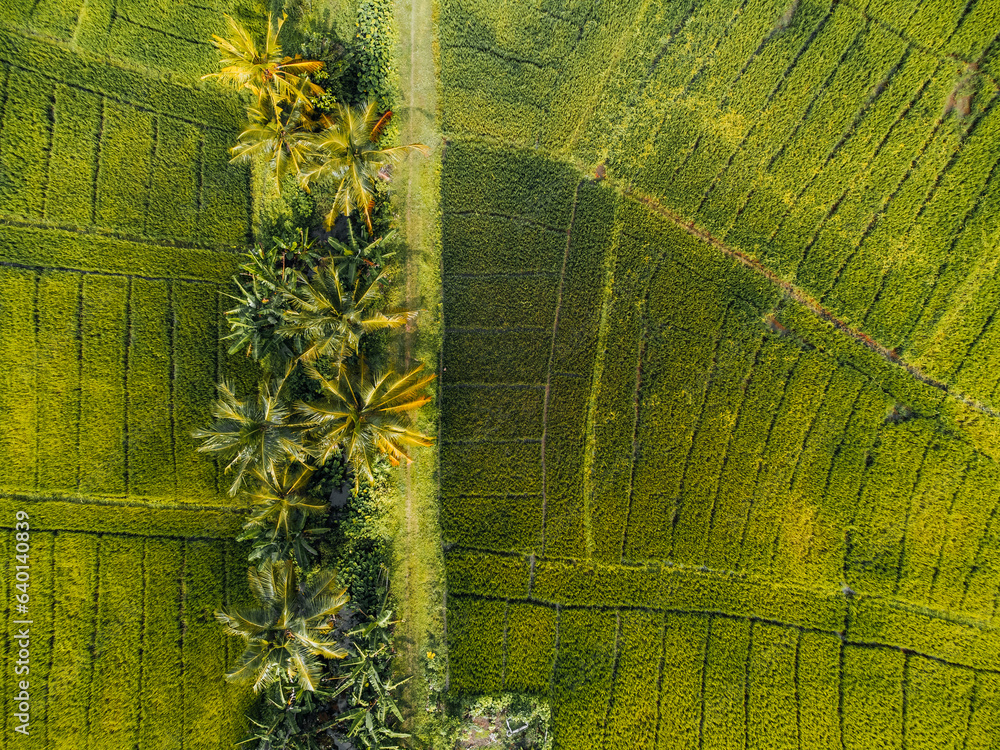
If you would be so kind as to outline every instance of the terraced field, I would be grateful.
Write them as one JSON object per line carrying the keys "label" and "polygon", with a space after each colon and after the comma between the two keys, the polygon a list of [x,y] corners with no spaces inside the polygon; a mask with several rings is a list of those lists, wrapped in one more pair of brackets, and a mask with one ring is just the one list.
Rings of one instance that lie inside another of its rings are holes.
{"label": "terraced field", "polygon": [[744,748],[991,748],[1000,736],[1000,540],[996,346],[993,322],[997,230],[994,119],[997,10],[989,3],[744,3],[510,3],[444,2],[440,30],[445,148],[442,172],[444,319],[442,370],[441,510],[448,572],[448,630],[452,686],[462,691],[525,690],[552,698],[557,747]]}
{"label": "terraced field", "polygon": [[4,738],[14,738],[14,631],[14,596],[15,511],[30,513],[31,735],[18,744],[37,748],[228,747],[245,732],[246,692],[223,685],[224,666],[236,655],[211,615],[221,602],[247,600],[243,552],[230,539],[242,521],[236,506],[220,491],[217,466],[195,453],[189,430],[204,422],[219,376],[253,383],[240,360],[228,358],[219,344],[221,288],[236,267],[231,249],[249,237],[250,197],[247,172],[228,165],[227,151],[241,118],[234,96],[196,82],[214,63],[215,53],[204,40],[222,27],[221,12],[244,10],[227,2],[214,7],[174,2],[0,1],[0,280],[4,293],[0,303],[0,547],[5,560]]}

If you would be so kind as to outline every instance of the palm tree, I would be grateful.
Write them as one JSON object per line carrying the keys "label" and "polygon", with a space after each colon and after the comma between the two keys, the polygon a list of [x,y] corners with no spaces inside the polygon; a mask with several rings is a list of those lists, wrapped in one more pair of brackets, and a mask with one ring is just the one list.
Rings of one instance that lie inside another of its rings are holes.
{"label": "palm tree", "polygon": [[334,619],[347,602],[346,588],[337,590],[335,572],[321,571],[308,585],[298,586],[294,565],[290,560],[277,563],[267,562],[260,568],[251,567],[248,572],[249,584],[260,603],[260,608],[228,612],[222,609],[214,613],[227,633],[241,637],[248,643],[236,667],[225,676],[228,681],[251,682],[257,692],[276,681],[297,682],[303,690],[314,691],[321,677],[322,665],[317,657],[342,659],[350,654],[331,635],[335,629]]}
{"label": "palm tree", "polygon": [[285,323],[276,330],[283,336],[301,336],[310,344],[300,357],[306,363],[315,362],[320,356],[333,356],[338,364],[357,351],[363,334],[378,330],[399,327],[416,317],[417,312],[405,310],[383,313],[370,310],[378,301],[379,286],[385,276],[385,271],[368,281],[357,278],[353,290],[344,289],[336,264],[328,262],[316,267],[311,280],[299,272],[297,285],[288,285],[284,293],[291,307],[283,313]]}
{"label": "palm tree", "polygon": [[260,482],[259,486],[250,496],[253,509],[237,541],[253,540],[253,546],[249,559],[253,561],[268,559],[273,562],[290,557],[303,569],[308,568],[310,557],[318,553],[310,544],[308,537],[328,531],[324,528],[305,528],[310,518],[325,512],[328,503],[315,500],[304,493],[315,468],[299,463],[287,462],[272,475],[255,469],[254,474]]}
{"label": "palm tree", "polygon": [[276,475],[278,466],[290,458],[303,462],[309,457],[301,442],[301,426],[291,422],[292,412],[282,390],[294,365],[294,361],[277,384],[269,375],[260,383],[257,396],[241,400],[237,398],[231,386],[224,382],[218,386],[220,397],[213,406],[213,415],[217,420],[211,427],[192,431],[192,436],[205,442],[196,449],[201,452],[218,452],[230,461],[224,470],[235,472],[234,480],[229,490],[229,495],[235,495],[249,473],[255,469],[261,474]]}
{"label": "palm tree", "polygon": [[250,124],[239,134],[237,143],[230,151],[233,156],[230,162],[248,161],[257,154],[267,157],[275,175],[279,193],[283,177],[291,169],[296,176],[302,171],[312,152],[313,131],[319,122],[328,122],[324,115],[316,121],[308,115],[308,100],[297,99],[290,103],[277,104],[269,98],[264,98],[248,110]]}
{"label": "palm tree", "polygon": [[307,191],[310,182],[334,180],[338,183],[333,206],[325,220],[328,230],[339,212],[349,216],[356,208],[362,212],[368,231],[372,232],[371,209],[374,200],[375,182],[384,166],[400,159],[411,151],[419,151],[426,155],[431,151],[424,144],[413,144],[388,148],[379,148],[378,142],[392,115],[391,111],[379,116],[375,101],[356,109],[339,103],[333,117],[333,124],[317,135],[312,165],[305,168],[300,177],[303,186]]}
{"label": "palm tree", "polygon": [[229,15],[225,15],[232,35],[230,41],[213,34],[212,44],[220,51],[222,71],[203,76],[202,80],[214,78],[239,90],[245,88],[251,90],[259,101],[267,99],[276,107],[278,102],[284,100],[301,100],[307,92],[317,96],[323,93],[322,88],[301,77],[317,71],[324,65],[320,61],[306,60],[297,55],[293,58],[282,55],[278,34],[286,19],[285,14],[275,26],[270,15],[263,48],[258,50],[254,37],[243,26]]}
{"label": "palm tree", "polygon": [[430,402],[430,397],[419,393],[436,375],[420,378],[421,366],[401,376],[391,371],[381,374],[371,373],[364,358],[360,357],[355,368],[342,367],[336,380],[328,380],[311,365],[306,371],[321,384],[326,400],[309,403],[298,402],[296,406],[311,434],[317,441],[314,453],[322,464],[342,446],[354,470],[356,489],[362,474],[370,481],[374,480],[372,468],[377,455],[382,454],[395,466],[402,460],[412,461],[403,446],[428,446],[433,444],[432,438],[410,429],[408,413]]}

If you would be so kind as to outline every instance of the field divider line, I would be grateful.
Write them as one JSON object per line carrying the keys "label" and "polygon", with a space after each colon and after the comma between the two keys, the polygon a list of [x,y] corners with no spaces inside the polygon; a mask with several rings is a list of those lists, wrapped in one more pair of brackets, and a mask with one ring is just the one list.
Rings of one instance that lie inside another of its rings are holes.
{"label": "field divider line", "polygon": [[133,284],[132,279],[128,277],[125,304],[125,337],[123,353],[123,454],[125,496],[130,496],[129,423],[130,396],[129,389],[129,378],[130,356],[133,336],[132,303]]}
{"label": "field divider line", "polygon": [[[960,57],[955,53],[945,53],[937,52],[923,44],[918,42],[886,21],[869,13],[866,9],[858,8],[849,0],[837,0],[837,3],[878,25],[924,54],[943,62],[952,64],[959,63],[969,70],[979,61],[970,62]],[[960,27],[972,4],[968,2],[958,22],[945,42],[947,44]],[[996,88],[1000,88],[996,80],[984,72],[978,72]],[[993,42],[984,49],[983,57],[985,57]],[[919,4],[915,4],[910,16],[917,11]],[[999,33],[994,42],[1000,37]]]}
{"label": "field divider line", "polygon": [[972,686],[970,692],[968,710],[966,720],[966,728],[964,734],[962,735],[965,739],[962,750],[968,750],[968,739],[972,724],[972,718],[976,708],[979,689],[979,674],[974,672],[973,677]]}
{"label": "field divider line", "polygon": [[[844,271],[864,245],[879,223],[888,212],[890,204],[895,199],[918,166],[924,155],[937,138],[938,133],[944,123],[944,118],[942,114],[936,121],[929,135],[924,141],[918,151],[912,158],[908,167],[892,191],[880,204],[878,209],[872,214],[867,224],[855,241],[854,246],[840,263],[831,281],[827,283],[826,288],[820,299],[820,304],[828,297],[837,286]],[[879,290],[875,296],[877,300],[885,280],[879,283]],[[933,193],[933,189],[924,196],[928,196]]]}
{"label": "field divider line", "polygon": [[[967,208],[945,251],[945,259],[939,265],[932,285],[926,296],[931,297],[936,289],[942,272],[949,262],[952,250],[959,240],[970,217],[974,215],[980,203],[980,198],[987,190],[1000,158],[993,164],[975,199]],[[920,220],[928,206],[932,204],[938,195],[942,183],[962,153],[962,148],[957,148],[951,153],[945,166],[938,171],[933,185],[927,193],[916,214],[907,226],[904,236],[909,236],[911,229],[915,226],[920,227]],[[884,290],[889,274],[885,273],[880,279],[878,289],[861,317],[861,325],[867,325],[869,317],[879,301]],[[962,137],[963,141],[971,136],[977,125],[992,109],[998,100],[995,93],[988,103],[973,119]],[[917,315],[908,331],[907,338],[919,323],[921,316]],[[888,201],[883,210],[883,214],[888,210]],[[907,179],[913,170],[907,172]],[[898,188],[893,197],[899,192]]]}
{"label": "field divider line", "polygon": [[492,212],[473,210],[457,211],[443,210],[441,216],[446,217],[456,216],[464,218],[471,217],[483,217],[506,220],[512,223],[522,224],[542,229],[551,233],[559,235],[564,235],[567,230],[556,227],[528,218],[522,215],[514,215],[497,212]]}
{"label": "field divider line", "polygon": [[445,278],[452,279],[487,280],[505,279],[557,277],[558,271],[536,270],[529,271],[509,272],[497,272],[475,273],[453,272],[445,274]]}
{"label": "field divider line", "polygon": [[[801,129],[809,119],[813,109],[828,90],[831,82],[854,50],[862,38],[867,35],[867,26],[858,30],[843,50],[836,64],[818,87],[802,113],[789,132],[782,136],[780,146],[772,153],[763,169],[762,173],[770,173],[778,160],[785,152],[788,146],[795,138]],[[759,182],[747,192],[732,219],[732,226],[736,225],[757,193]]]}
{"label": "field divider line", "polygon": [[907,740],[908,691],[910,680],[909,681],[910,661],[911,654],[903,651],[903,672],[901,682],[902,703],[900,727],[901,729],[901,745],[904,749],[909,747]]}
{"label": "field divider line", "polygon": [[699,750],[703,750],[704,746],[704,733],[706,698],[706,686],[708,666],[709,661],[708,656],[711,640],[712,625],[714,620],[714,616],[708,616],[707,620],[704,651],[702,661],[700,687],[699,704],[699,717],[698,744]]}
{"label": "field divider line", "polygon": [[761,107],[761,116],[755,120],[743,135],[739,143],[730,153],[726,162],[716,173],[712,181],[704,192],[694,212],[699,213],[718,183],[728,171],[738,154],[742,152],[745,145],[762,121],[764,113],[768,111],[772,102],[778,91],[784,87],[788,78],[800,59],[826,25],[834,12],[834,6],[831,7],[824,16],[814,27],[810,35],[799,49],[796,55],[772,88]]}
{"label": "field divider line", "polygon": [[[968,226],[979,212],[981,205],[985,202],[983,199],[993,185],[994,177],[1000,164],[1000,156],[994,162],[975,199],[967,208],[956,230],[952,235],[944,253],[944,258],[938,266],[933,283],[924,296],[924,300],[933,300],[939,284],[946,269],[950,263],[954,249],[962,238],[964,227]],[[922,314],[917,314],[914,318],[906,333],[905,340],[911,340],[914,332],[920,324]],[[876,297],[865,312],[861,323],[865,325],[877,301]],[[968,359],[968,354],[971,350],[971,345],[963,357],[956,371],[956,375]],[[921,213],[926,205],[932,201],[937,195],[938,184],[934,194],[930,196],[921,208]],[[995,97],[988,106],[992,107],[997,100]],[[952,166],[954,160],[950,160],[946,170]],[[940,316],[936,316],[935,324],[940,321]],[[916,219],[911,223],[911,227],[917,224]],[[944,171],[940,176],[943,181]],[[881,294],[882,286],[878,292]],[[980,336],[975,339],[976,343]]]}
{"label": "field divider line", "polygon": [[[813,187],[820,175],[839,152],[857,132],[857,128],[867,115],[869,111],[889,86],[892,80],[908,59],[911,53],[912,47],[907,45],[894,66],[884,75],[882,80],[868,96],[865,101],[856,112],[850,125],[843,131],[839,140],[827,154],[820,166],[809,179],[805,181],[795,196],[794,200],[789,206],[768,237],[768,242],[773,242],[788,218],[799,204],[804,194]],[[921,88],[921,92],[930,79],[927,79]],[[866,168],[871,164],[871,158],[866,163]],[[890,127],[890,131],[895,126],[895,122]],[[888,132],[882,142],[888,137]]]}
{"label": "field divider line", "polygon": [[864,333],[852,327],[832,313],[801,289],[783,279],[757,259],[741,251],[727,245],[691,220],[687,220],[655,199],[632,190],[624,190],[626,196],[643,204],[656,213],[668,219],[690,235],[709,245],[766,278],[787,296],[805,307],[823,321],[831,323],[837,331],[846,335],[876,354],[888,363],[901,368],[917,380],[941,391],[979,412],[991,417],[1000,417],[1000,413],[954,388],[923,373],[919,368],[904,362],[893,352]]}
{"label": "field divider line", "polygon": [[147,634],[146,621],[146,600],[148,584],[148,576],[149,572],[147,567],[148,549],[148,541],[144,540],[142,544],[142,557],[140,571],[141,594],[138,600],[140,611],[139,636],[138,676],[136,688],[136,697],[140,706],[137,711],[136,740],[137,748],[142,746],[142,739],[143,719],[147,703],[143,699],[144,658],[146,651],[146,638]]}
{"label": "field divider line", "polygon": [[[54,648],[56,636],[56,620],[57,598],[55,594],[55,583],[51,593],[51,608],[50,613],[51,633],[49,637],[49,659],[45,679],[45,693],[43,714],[46,718],[45,730],[48,741],[48,730],[52,723],[50,712],[52,701],[52,675],[54,663]],[[50,581],[54,582],[58,580],[56,576],[56,557],[57,543],[59,532],[53,531],[51,541]]]}
{"label": "field divider line", "polygon": [[[973,558],[973,562],[965,576],[963,590],[963,594],[959,604],[959,608],[963,608],[971,586],[973,576],[978,569],[983,558],[984,549],[986,548],[990,530],[997,522],[998,511],[1000,511],[1000,498],[991,510],[991,514],[984,527],[984,531],[980,538],[976,553]],[[995,613],[996,607],[993,608]]]}
{"label": "field divider line", "polygon": [[658,666],[657,695],[656,720],[655,725],[653,747],[659,747],[659,734],[662,717],[663,675],[665,667],[666,645],[666,613],[663,613],[663,617],[661,627],[661,641],[660,658]]}
{"label": "field divider line", "polygon": [[[872,166],[878,158],[896,128],[905,118],[924,94],[940,67],[940,63],[901,110],[862,168],[857,174],[862,175],[869,174]],[[806,244],[798,261],[795,265],[795,271],[804,263],[812,247],[816,243],[830,219],[837,211],[843,201],[855,186],[857,179],[856,175],[841,195],[831,204],[829,209],[817,225],[813,235]],[[871,230],[873,225],[870,221],[862,236],[866,236]],[[939,121],[935,126],[935,130],[940,125]]]}
{"label": "field divider line", "polygon": [[553,693],[555,684],[556,670],[558,662],[558,658],[561,647],[561,607],[557,606],[555,609],[556,617],[556,633],[555,642],[553,650],[552,666],[549,681],[549,694]]}
{"label": "field divider line", "polygon": [[[541,474],[542,484],[542,508],[541,553],[544,554],[546,541],[547,486],[546,453],[546,441],[548,430],[548,411],[551,394],[551,385],[555,356],[557,338],[565,279],[565,274],[572,240],[572,236],[579,196],[579,190],[584,180],[580,180],[575,189],[569,225],[565,231],[566,235],[566,243],[562,264],[553,323],[549,357],[546,369],[546,379],[543,403],[542,426],[542,433],[540,443]],[[442,343],[442,352],[444,347]]]}
{"label": "field divider line", "polygon": [[[136,278],[149,281],[166,281],[173,280],[172,277],[150,276],[120,272],[84,269],[61,266],[40,266],[0,260],[0,267],[22,269],[36,272],[51,271],[79,274],[83,276],[93,275],[132,279]],[[218,286],[220,282],[204,279],[196,279],[182,278],[177,280],[193,283],[209,284]]]}
{"label": "field divider line", "polygon": [[481,53],[511,63],[527,65],[531,66],[539,70],[554,70],[553,66],[523,57],[519,57],[504,54],[499,50],[494,49],[487,47],[480,47],[470,44],[454,44],[452,45],[441,45],[441,50],[467,50]]}
{"label": "field divider line", "polygon": [[[841,750],[847,750],[844,735],[844,696],[846,643],[842,637],[839,644],[838,662],[838,726],[840,738]],[[850,612],[848,611],[845,623],[845,630],[850,627]]]}
{"label": "field divider line", "polygon": [[177,362],[176,355],[176,336],[178,323],[176,305],[175,282],[170,279],[167,283],[168,301],[167,307],[169,328],[168,339],[169,352],[168,356],[169,370],[169,403],[171,450],[174,495],[175,501],[179,496],[177,461],[176,390]]}
{"label": "field divider line", "polygon": [[186,711],[187,706],[184,686],[185,676],[185,669],[184,646],[187,627],[186,618],[186,578],[187,556],[187,541],[183,539],[180,543],[181,553],[181,561],[179,577],[178,602],[178,621],[180,625],[178,643],[179,657],[179,668],[178,685],[180,692],[179,704],[182,708],[179,712],[181,748],[184,748]]}
{"label": "field divider line", "polygon": [[[159,248],[196,250],[211,251],[229,254],[237,254],[237,250],[228,246],[189,242],[178,240],[165,240],[139,235],[128,234],[100,227],[96,223],[96,219],[92,220],[92,225],[85,228],[74,225],[53,223],[45,221],[39,222],[25,221],[0,215],[0,225],[5,227],[46,231],[57,231],[71,233],[84,236],[117,240],[134,244],[147,245]],[[96,209],[96,199],[92,207]]]}
{"label": "field divider line", "polygon": [[185,43],[208,47],[212,46],[211,42],[207,42],[177,35],[159,28],[151,26],[138,22],[126,15],[121,14],[116,7],[114,13],[113,20],[121,20],[128,24],[172,38]]}
{"label": "field divider line", "polygon": [[[900,541],[899,558],[893,590],[893,595],[898,597],[903,578],[903,571],[907,561],[907,552],[910,534],[910,527],[915,505],[918,501],[924,500],[924,493],[920,493],[921,485],[921,479],[928,457],[935,446],[940,445],[934,436],[929,440],[921,459],[920,465],[914,478],[913,485],[908,494],[908,501],[902,529],[902,536]],[[942,551],[945,545],[945,540],[942,540]],[[959,483],[955,482],[956,494]],[[935,568],[935,578],[937,572],[940,568]]]}
{"label": "field divider line", "polygon": [[56,100],[57,88],[54,84],[49,99],[49,105],[47,110],[48,118],[48,136],[45,148],[45,154],[44,181],[42,186],[41,205],[40,215],[45,218],[49,207],[49,189],[51,185],[51,167],[55,136],[56,122]]}
{"label": "field divider line", "polygon": [[710,559],[712,555],[713,546],[712,541],[714,531],[716,512],[733,444],[741,424],[744,406],[747,400],[746,393],[757,371],[764,337],[762,335],[757,338],[752,362],[741,382],[740,399],[733,416],[733,426],[727,437],[715,489],[712,499],[709,516],[709,526],[706,536],[704,557]]}
{"label": "field divider line", "polygon": [[800,680],[800,661],[803,630],[797,627],[794,667],[794,700],[796,709],[797,744],[800,749],[802,746],[802,720],[801,703]]}
{"label": "field divider line", "polygon": [[33,486],[36,491],[40,489],[40,432],[38,428],[41,394],[39,379],[39,353],[42,349],[39,339],[40,331],[40,321],[39,300],[41,280],[41,274],[36,270],[34,274],[32,312],[33,318],[34,340],[33,363],[34,419],[34,456]]}
{"label": "field divider line", "polygon": [[743,703],[744,748],[749,748],[753,747],[750,740],[750,723],[749,719],[750,687],[751,657],[752,659],[754,640],[754,626],[758,621],[751,619],[748,624],[748,631],[747,652],[744,664]]}
{"label": "field divider line", "polygon": [[500,680],[501,690],[506,689],[506,673],[508,662],[508,651],[509,647],[508,636],[509,626],[510,602],[507,601],[504,610],[504,619],[502,643],[502,659]]}
{"label": "field divider line", "polygon": [[[177,110],[163,111],[153,109],[149,103],[127,98],[125,94],[110,93],[97,87],[60,79],[38,69],[27,67],[14,61],[5,60],[0,56],[0,62],[34,76],[40,76],[61,85],[98,96],[105,100],[110,100],[127,107],[143,112],[171,117],[169,118],[197,127],[220,131],[229,135],[235,129],[218,123],[195,120],[177,113]],[[112,62],[98,59],[97,61],[87,60],[93,64],[108,67],[118,67]],[[51,44],[52,40],[32,35],[18,35]],[[161,80],[154,77],[154,81],[181,88],[181,85]],[[184,86],[186,94],[197,91]],[[134,77],[135,71],[127,69]],[[0,40],[4,31],[0,28]],[[73,53],[79,55],[78,50]]]}
{"label": "field divider line", "polygon": [[84,317],[83,313],[84,309],[85,277],[81,274],[79,278],[75,335],[77,355],[77,402],[75,447],[76,451],[76,462],[75,491],[80,492],[82,465],[83,464],[81,447],[82,433],[83,382],[84,362]]}
{"label": "field divider line", "polygon": [[[659,40],[664,42],[647,67],[647,71],[634,90],[629,99],[627,106],[627,112],[622,125],[622,132],[627,132],[631,129],[637,101],[644,93],[649,81],[653,77],[662,58],[675,40],[677,35],[694,12],[696,5],[691,1],[682,18],[673,25],[668,33]],[[655,129],[648,129],[643,149],[654,147],[667,121],[668,113],[664,107],[662,116],[658,117],[658,122]],[[663,104],[674,104],[677,100],[677,96],[672,96]],[[641,17],[645,18],[646,7]]]}
{"label": "field divider line", "polygon": [[[807,452],[809,441],[818,422],[828,395],[832,386],[836,370],[833,370],[826,379],[826,384],[821,395],[816,402],[816,409],[811,419],[798,450],[795,465],[789,474],[786,492],[790,492],[795,487],[796,481],[799,477],[803,459]],[[769,560],[769,568],[773,573],[781,542],[781,532],[775,527],[771,554]],[[790,496],[785,493],[785,497]]]}

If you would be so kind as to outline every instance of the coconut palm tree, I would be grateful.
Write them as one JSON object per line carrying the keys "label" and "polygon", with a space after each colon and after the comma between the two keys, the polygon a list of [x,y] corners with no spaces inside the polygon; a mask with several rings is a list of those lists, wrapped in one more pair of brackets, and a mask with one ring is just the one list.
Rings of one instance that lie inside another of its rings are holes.
{"label": "coconut palm tree", "polygon": [[255,468],[259,474],[276,475],[279,466],[290,458],[303,462],[308,459],[308,454],[301,441],[302,435],[301,426],[292,422],[292,411],[283,391],[288,376],[294,366],[294,361],[278,382],[268,375],[260,383],[257,396],[253,398],[239,399],[230,385],[224,382],[218,386],[220,397],[213,406],[213,415],[217,420],[211,427],[192,431],[192,437],[205,441],[197,450],[201,452],[217,452],[230,461],[225,468],[226,472],[232,471],[236,474],[228,493],[233,496]]}
{"label": "coconut palm tree", "polygon": [[249,557],[250,561],[267,560],[274,562],[291,557],[303,569],[308,567],[310,560],[317,552],[310,543],[309,537],[326,532],[326,528],[306,528],[309,519],[326,511],[329,504],[311,498],[305,491],[315,468],[296,462],[287,462],[271,474],[254,469],[253,474],[261,483],[250,495],[252,511],[237,541],[253,540],[253,547]]}
{"label": "coconut palm tree", "polygon": [[368,232],[372,231],[371,212],[375,191],[375,184],[383,167],[398,160],[414,150],[429,155],[429,148],[421,143],[380,149],[378,142],[392,115],[391,111],[380,116],[375,101],[360,108],[352,108],[339,103],[333,114],[333,124],[317,135],[311,164],[304,169],[300,176],[301,183],[307,191],[311,182],[335,181],[337,186],[333,207],[325,219],[328,230],[339,213],[349,216],[355,210],[360,210],[364,217]]}
{"label": "coconut palm tree", "polygon": [[219,610],[214,613],[228,634],[238,636],[247,641],[247,646],[236,667],[225,676],[228,681],[252,683],[255,691],[259,691],[276,681],[297,682],[301,689],[313,692],[321,679],[322,665],[318,658],[341,659],[350,654],[334,636],[336,616],[348,601],[345,587],[338,590],[335,572],[324,571],[315,576],[309,585],[298,586],[294,565],[290,560],[277,563],[266,562],[259,568],[251,567],[248,572],[249,584],[260,604],[259,608],[234,611]]}
{"label": "coconut palm tree", "polygon": [[338,364],[358,350],[361,337],[366,333],[383,329],[400,327],[417,316],[415,311],[402,310],[385,313],[371,310],[378,301],[379,287],[385,276],[385,271],[371,279],[356,278],[353,289],[345,289],[335,264],[328,262],[315,267],[311,280],[301,273],[297,275],[298,283],[287,287],[284,293],[290,308],[283,313],[284,323],[276,329],[279,335],[302,338],[310,344],[301,356],[302,362],[311,363],[323,356],[332,356]]}
{"label": "coconut palm tree", "polygon": [[213,34],[212,44],[220,51],[221,72],[204,75],[202,79],[216,79],[237,89],[250,89],[259,101],[267,99],[276,107],[278,102],[284,100],[299,100],[310,94],[317,96],[323,93],[322,88],[302,78],[308,74],[314,73],[322,68],[323,62],[304,59],[297,55],[293,57],[283,56],[278,39],[278,34],[286,19],[286,14],[274,25],[272,17],[268,17],[267,31],[263,47],[259,49],[251,33],[230,15],[225,15],[232,36],[228,40]]}
{"label": "coconut palm tree", "polygon": [[413,461],[404,450],[404,446],[428,446],[433,444],[432,438],[410,429],[409,413],[430,401],[430,397],[419,394],[436,375],[421,377],[419,367],[401,376],[391,371],[382,374],[372,373],[363,357],[359,357],[355,367],[341,367],[335,380],[327,379],[313,366],[306,366],[307,373],[320,383],[325,399],[311,403],[297,402],[295,407],[312,437],[316,440],[314,454],[322,464],[341,447],[354,470],[356,489],[361,475],[371,481],[374,477],[372,468],[378,454],[383,454],[393,465]]}
{"label": "coconut palm tree", "polygon": [[277,104],[269,98],[264,98],[248,110],[249,124],[238,136],[237,144],[230,150],[232,157],[231,162],[247,161],[258,154],[266,157],[274,172],[279,193],[283,177],[290,171],[297,176],[306,165],[313,148],[313,131],[319,122],[328,122],[324,115],[317,119],[310,118],[308,101],[303,99]]}

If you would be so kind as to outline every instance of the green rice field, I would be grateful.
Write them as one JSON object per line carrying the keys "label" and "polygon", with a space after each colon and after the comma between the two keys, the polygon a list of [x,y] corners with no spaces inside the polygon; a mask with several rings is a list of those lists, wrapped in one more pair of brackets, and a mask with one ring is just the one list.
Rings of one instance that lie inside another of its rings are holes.
{"label": "green rice field", "polygon": [[1000,188],[997,95],[1000,7],[987,2],[584,2],[443,0],[440,7],[442,274],[444,291],[441,390],[440,493],[448,588],[447,619],[451,688],[460,692],[527,691],[552,701],[555,748],[1000,748],[1000,513],[998,253]]}
{"label": "green rice field", "polygon": [[[243,520],[211,460],[197,453],[189,430],[204,423],[220,377],[250,383],[252,375],[219,344],[221,291],[237,265],[231,250],[249,238],[251,202],[247,169],[230,167],[227,151],[241,122],[238,98],[197,80],[218,58],[207,38],[224,27],[221,12],[247,12],[228,3],[136,2],[121,0],[3,0],[0,4],[0,325],[0,546],[4,561],[3,736],[12,748],[222,748],[245,736],[249,691],[224,685],[222,674],[239,652],[211,616],[220,605],[248,600],[244,551],[231,540]],[[15,610],[15,513],[20,510],[30,518],[30,736],[15,734],[15,634],[26,615]]]}

